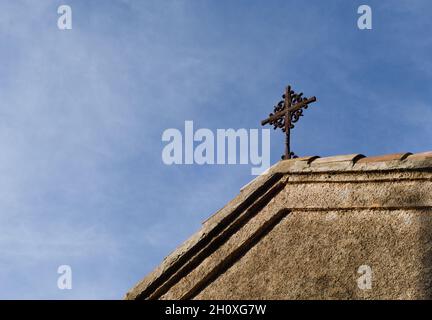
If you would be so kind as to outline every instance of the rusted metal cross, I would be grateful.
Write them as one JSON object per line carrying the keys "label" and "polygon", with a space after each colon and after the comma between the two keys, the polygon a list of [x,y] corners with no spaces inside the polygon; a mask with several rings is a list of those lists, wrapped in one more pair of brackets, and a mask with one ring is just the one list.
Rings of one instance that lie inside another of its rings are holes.
{"label": "rusted metal cross", "polygon": [[307,98],[303,97],[303,93],[296,94],[289,85],[286,89],[285,94],[281,97],[284,99],[278,103],[274,108],[274,112],[269,114],[269,117],[261,122],[261,125],[269,124],[274,126],[274,129],[281,128],[284,133],[285,131],[285,153],[282,157],[282,159],[289,159],[297,157],[290,149],[290,130],[294,128],[294,123],[296,123],[303,114],[303,109],[308,109],[308,104],[316,101],[316,97]]}

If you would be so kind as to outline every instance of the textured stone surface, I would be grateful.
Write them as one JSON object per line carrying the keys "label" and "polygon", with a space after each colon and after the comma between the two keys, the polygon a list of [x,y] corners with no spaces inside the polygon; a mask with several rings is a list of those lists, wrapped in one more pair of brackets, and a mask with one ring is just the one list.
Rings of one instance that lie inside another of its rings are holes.
{"label": "textured stone surface", "polygon": [[[393,299],[432,298],[431,274],[432,216],[430,210],[421,211],[399,210],[392,211],[354,210],[347,211],[309,212],[295,211],[290,214],[256,245],[252,248],[223,274],[201,291],[195,298],[202,299],[312,299]],[[372,290],[361,290],[357,284],[357,279],[361,276],[356,272],[361,265],[369,265],[372,269]]]}
{"label": "textured stone surface", "polygon": [[[160,266],[140,282],[126,295],[127,299],[352,299],[367,299],[432,298],[432,158],[429,153],[415,155],[403,154],[375,157],[365,162],[359,154],[326,158],[311,157],[281,161],[243,188],[238,196],[204,222],[203,228],[164,260]],[[373,273],[371,290],[362,290],[357,286],[358,268],[362,265],[371,266]]]}

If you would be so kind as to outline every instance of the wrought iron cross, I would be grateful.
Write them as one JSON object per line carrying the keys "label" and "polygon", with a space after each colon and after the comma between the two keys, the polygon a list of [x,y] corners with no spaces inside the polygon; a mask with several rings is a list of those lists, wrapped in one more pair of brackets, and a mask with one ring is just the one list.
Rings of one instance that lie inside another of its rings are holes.
{"label": "wrought iron cross", "polygon": [[274,112],[269,114],[269,117],[261,122],[261,125],[269,124],[274,126],[274,129],[281,128],[284,133],[285,131],[285,153],[282,157],[282,159],[289,159],[298,157],[290,150],[290,130],[294,128],[294,124],[303,116],[303,109],[308,109],[308,104],[316,101],[316,97],[307,98],[303,97],[303,93],[296,94],[289,85],[286,89],[285,94],[281,97],[283,98],[274,108]]}

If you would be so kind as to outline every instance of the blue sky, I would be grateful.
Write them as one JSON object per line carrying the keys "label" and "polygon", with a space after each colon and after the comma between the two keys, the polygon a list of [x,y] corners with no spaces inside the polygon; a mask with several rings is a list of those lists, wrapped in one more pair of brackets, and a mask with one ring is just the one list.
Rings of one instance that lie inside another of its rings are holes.
{"label": "blue sky", "polygon": [[[354,153],[373,155],[407,151],[416,152],[431,150],[432,120],[432,50],[431,1],[345,1],[232,0],[209,1],[70,0],[60,1],[0,0],[0,245],[0,299],[118,299],[167,255],[200,227],[201,222],[235,196],[241,187],[252,179],[249,165],[193,165],[165,166],[161,159],[163,131],[168,128],[183,129],[185,120],[193,120],[196,128],[257,128],[289,83],[307,96],[316,95],[319,101],[310,107],[294,130],[292,144],[296,154],[325,156]],[[57,7],[62,4],[71,5],[73,17],[73,30],[61,31],[57,28]],[[357,29],[357,9],[360,4],[369,4],[373,11],[373,30]],[[73,273],[73,290],[57,289],[58,265],[71,265]],[[283,134],[272,132],[272,163],[277,162],[283,151]]]}

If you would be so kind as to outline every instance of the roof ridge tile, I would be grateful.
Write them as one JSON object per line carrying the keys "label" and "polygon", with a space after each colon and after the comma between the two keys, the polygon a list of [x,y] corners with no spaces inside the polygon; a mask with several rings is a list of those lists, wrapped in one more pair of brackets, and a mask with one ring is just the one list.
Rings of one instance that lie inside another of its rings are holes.
{"label": "roof ridge tile", "polygon": [[394,161],[400,161],[404,160],[409,156],[413,154],[409,152],[405,152],[403,153],[397,153],[381,155],[369,157],[366,157],[362,159],[358,160],[357,164],[358,163],[371,163],[375,162]]}

